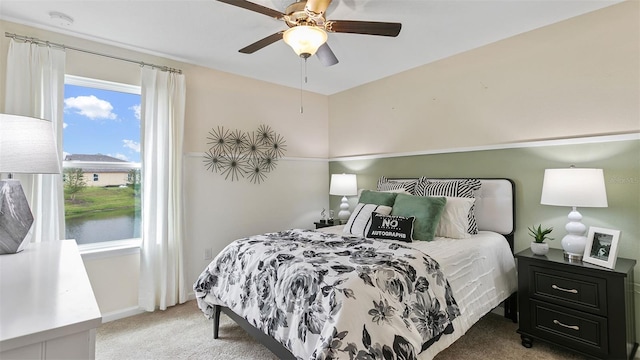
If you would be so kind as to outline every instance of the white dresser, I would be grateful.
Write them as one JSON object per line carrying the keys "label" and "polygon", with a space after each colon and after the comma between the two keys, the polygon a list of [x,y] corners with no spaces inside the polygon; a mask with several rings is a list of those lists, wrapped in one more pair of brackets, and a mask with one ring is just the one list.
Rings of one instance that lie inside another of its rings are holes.
{"label": "white dresser", "polygon": [[101,314],[76,243],[73,239],[52,242],[32,243],[23,251],[17,254],[0,255],[0,359],[95,359],[95,339],[96,329],[101,323]]}

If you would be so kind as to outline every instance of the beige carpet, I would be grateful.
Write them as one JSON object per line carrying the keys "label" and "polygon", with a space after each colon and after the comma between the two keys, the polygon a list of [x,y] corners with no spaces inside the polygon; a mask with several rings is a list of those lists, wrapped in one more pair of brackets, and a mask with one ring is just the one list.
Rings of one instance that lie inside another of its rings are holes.
{"label": "beige carpet", "polygon": [[[96,360],[151,359],[211,359],[230,360],[253,359],[277,359],[270,351],[255,341],[230,319],[223,314],[221,318],[220,338],[215,341],[212,337],[212,322],[203,317],[194,300],[164,311],[147,313],[107,323],[98,328],[96,346]],[[580,359],[582,358],[540,342],[536,342],[531,350],[521,346],[519,334],[515,333],[518,325],[496,314],[488,314],[475,325],[460,339],[450,347],[435,357],[435,360],[455,360],[466,359],[475,360],[518,359],[526,360],[559,359]]]}

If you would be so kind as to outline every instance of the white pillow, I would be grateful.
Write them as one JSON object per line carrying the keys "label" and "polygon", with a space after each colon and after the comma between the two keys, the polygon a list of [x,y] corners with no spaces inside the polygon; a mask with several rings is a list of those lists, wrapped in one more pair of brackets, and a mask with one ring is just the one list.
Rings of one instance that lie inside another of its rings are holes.
{"label": "white pillow", "polygon": [[475,201],[475,198],[449,197],[445,197],[447,201],[445,206],[435,233],[436,236],[458,239],[467,238],[471,236],[468,232],[469,222],[468,214]]}
{"label": "white pillow", "polygon": [[392,207],[382,205],[358,203],[343,230],[344,233],[365,237],[371,225],[371,216],[373,212],[376,212],[384,215],[388,215],[391,213]]}

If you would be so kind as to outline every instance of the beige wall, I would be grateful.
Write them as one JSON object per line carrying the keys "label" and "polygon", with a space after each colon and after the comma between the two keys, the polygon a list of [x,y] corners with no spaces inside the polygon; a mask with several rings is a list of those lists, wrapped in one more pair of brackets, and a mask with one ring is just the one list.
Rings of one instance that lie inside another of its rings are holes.
{"label": "beige wall", "polygon": [[139,251],[132,254],[121,255],[114,257],[101,257],[82,255],[86,270],[89,276],[97,302],[103,316],[116,313],[133,308],[137,308],[140,260]]}
{"label": "beige wall", "polygon": [[628,1],[623,3],[507,39],[331,96],[329,100],[330,133],[329,140],[330,157],[407,152],[497,144],[534,140],[636,132],[640,130],[640,2]]}
{"label": "beige wall", "polygon": [[[186,202],[186,226],[185,253],[188,290],[209,261],[204,259],[205,249],[211,249],[214,255],[231,241],[239,237],[286,228],[311,228],[323,208],[328,208],[328,100],[326,96],[303,92],[305,113],[300,115],[300,90],[285,87],[85,40],[0,20],[0,111],[4,110],[6,59],[9,41],[4,32],[16,33],[121,57],[183,69],[187,86],[184,157]],[[232,182],[204,169],[202,154],[208,149],[206,137],[211,128],[221,126],[231,130],[252,131],[264,123],[285,138],[286,154],[264,183],[257,185],[245,180]],[[137,266],[131,255],[99,258],[87,257],[85,263],[101,309],[112,317],[137,305]],[[67,50],[66,74],[136,85],[141,81],[139,65]],[[110,273],[108,269],[128,269]]]}
{"label": "beige wall", "polygon": [[[128,173],[115,173],[111,172],[109,173],[89,172],[84,173],[84,179],[88,187],[89,186],[95,187],[106,186],[111,186],[126,185],[127,181]],[[94,176],[96,173],[98,176],[98,181],[94,181]]]}

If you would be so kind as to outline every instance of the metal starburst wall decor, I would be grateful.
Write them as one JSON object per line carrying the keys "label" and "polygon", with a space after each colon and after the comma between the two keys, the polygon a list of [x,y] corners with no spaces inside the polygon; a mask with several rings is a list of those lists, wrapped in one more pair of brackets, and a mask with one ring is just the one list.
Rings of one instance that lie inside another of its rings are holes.
{"label": "metal starburst wall decor", "polygon": [[229,130],[222,127],[212,128],[207,137],[207,143],[210,147],[204,156],[204,164],[206,169],[224,176],[226,181],[230,178],[233,181],[245,178],[254,183],[258,184],[264,181],[269,173],[276,168],[277,161],[284,156],[286,149],[286,144],[284,139],[281,135],[276,133],[267,125],[260,125],[256,131],[246,133],[239,130]]}

